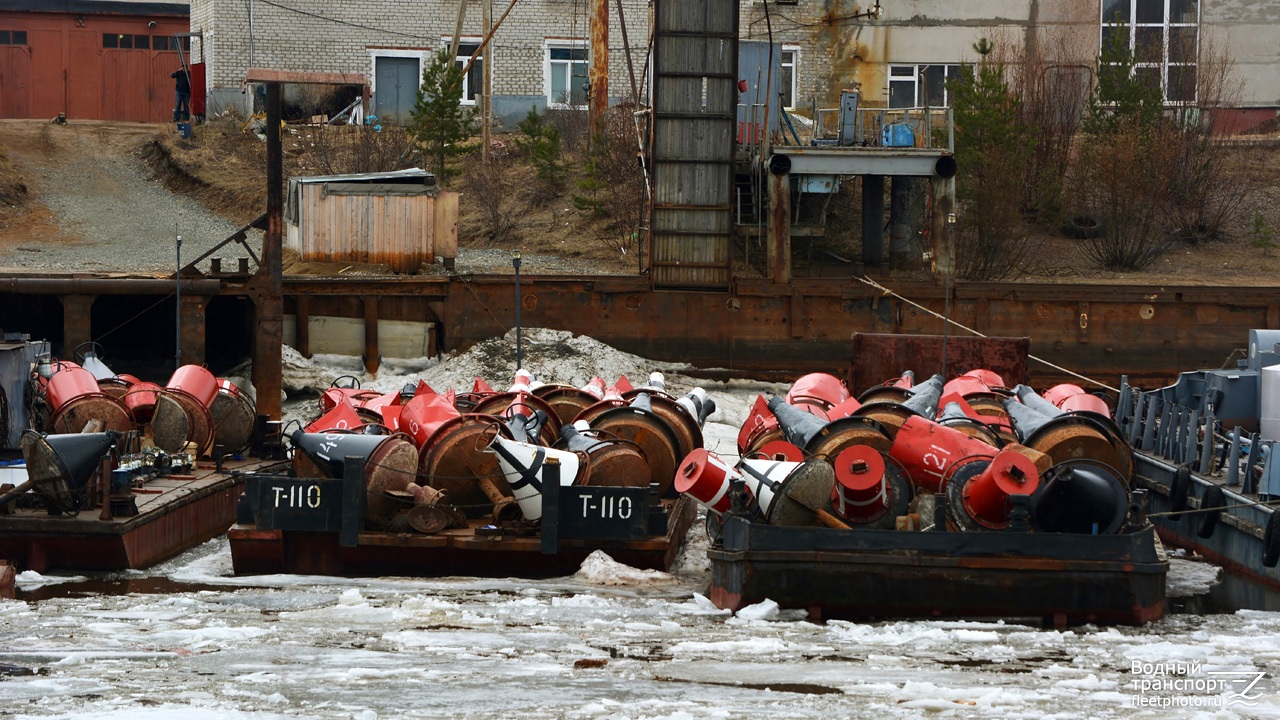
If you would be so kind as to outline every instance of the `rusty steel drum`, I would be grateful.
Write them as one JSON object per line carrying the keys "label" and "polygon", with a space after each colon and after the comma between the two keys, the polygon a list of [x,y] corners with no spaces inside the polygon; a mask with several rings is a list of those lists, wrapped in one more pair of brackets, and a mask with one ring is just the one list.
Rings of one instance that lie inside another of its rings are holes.
{"label": "rusty steel drum", "polygon": [[[367,458],[365,468],[366,504],[366,519],[377,523],[387,523],[395,513],[412,504],[413,498],[410,488],[416,484],[419,461],[419,453],[411,438],[404,434],[388,435]],[[408,494],[408,498],[396,497],[394,493]]]}
{"label": "rusty steel drum", "polygon": [[566,449],[577,452],[583,461],[578,484],[589,486],[634,487],[648,487],[653,474],[642,450],[633,443],[620,440],[603,433],[588,431],[578,434],[574,440],[566,443],[563,437],[556,445],[556,449]]}
{"label": "rusty steel drum", "polygon": [[94,375],[81,367],[64,367],[50,378],[45,388],[45,392],[51,411],[47,427],[50,431],[56,433],[81,433],[89,422],[98,421],[103,425],[98,430],[128,431],[134,428],[128,412],[122,402],[102,392]]}
{"label": "rusty steel drum", "polygon": [[470,413],[458,416],[441,425],[423,446],[419,454],[418,472],[421,483],[446,493],[443,502],[460,507],[468,517],[480,517],[491,512],[495,503],[487,495],[480,481],[489,479],[505,496],[511,494],[495,455],[484,451],[496,434],[510,439],[510,433],[501,420],[491,415]]}
{"label": "rusty steel drum", "polygon": [[1055,465],[1069,461],[1080,461],[1089,460],[1101,463],[1115,470],[1127,488],[1132,479],[1134,468],[1132,449],[1123,437],[1119,429],[1107,419],[1090,412],[1064,414],[1052,419],[1023,441],[1024,445],[1048,455]]}
{"label": "rusty steel drum", "polygon": [[829,422],[811,438],[804,449],[810,456],[834,459],[845,449],[857,445],[866,446],[880,452],[888,452],[892,442],[884,426],[872,418],[854,415]]}
{"label": "rusty steel drum", "polygon": [[687,410],[668,395],[664,394],[652,394],[650,398],[652,411],[666,422],[677,438],[677,456],[683,458],[696,449],[703,447],[704,440],[701,427],[698,422]]}
{"label": "rusty steel drum", "polygon": [[597,401],[574,417],[573,422],[576,423],[580,421],[586,422],[591,425],[595,419],[605,412],[615,408],[626,407],[630,404],[619,396],[602,399]]}
{"label": "rusty steel drum", "polygon": [[245,449],[250,441],[255,421],[256,409],[252,401],[233,384],[229,380],[218,379],[218,393],[210,406],[210,414],[214,423],[215,445],[221,446],[226,452],[237,453]]}
{"label": "rusty steel drum", "polygon": [[562,427],[571,424],[580,413],[598,402],[599,398],[584,390],[572,386],[560,384],[546,384],[534,389],[533,394],[544,400],[554,411]]}
{"label": "rusty steel drum", "polygon": [[560,435],[561,423],[556,412],[548,402],[534,394],[521,392],[517,393],[508,392],[489,395],[478,402],[471,413],[496,416],[508,417],[517,412],[531,417],[535,411],[540,410],[548,417],[539,434],[540,445],[552,446]]}
{"label": "rusty steel drum", "polygon": [[610,408],[599,415],[590,423],[592,429],[635,444],[642,450],[651,470],[651,482],[658,483],[659,496],[666,497],[674,482],[676,469],[683,455],[677,455],[680,441],[676,433],[666,421],[657,413],[630,406]]}
{"label": "rusty steel drum", "polygon": [[98,380],[98,385],[101,392],[118,400],[122,399],[134,382],[120,376],[115,376]]}

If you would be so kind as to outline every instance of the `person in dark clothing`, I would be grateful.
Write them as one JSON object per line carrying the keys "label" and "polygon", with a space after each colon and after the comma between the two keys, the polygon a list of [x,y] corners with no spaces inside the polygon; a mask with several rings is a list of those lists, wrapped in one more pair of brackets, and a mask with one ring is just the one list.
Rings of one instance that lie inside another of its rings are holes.
{"label": "person in dark clothing", "polygon": [[185,68],[180,68],[170,75],[175,79],[175,99],[174,122],[186,121],[190,119],[190,107],[191,91],[188,73]]}

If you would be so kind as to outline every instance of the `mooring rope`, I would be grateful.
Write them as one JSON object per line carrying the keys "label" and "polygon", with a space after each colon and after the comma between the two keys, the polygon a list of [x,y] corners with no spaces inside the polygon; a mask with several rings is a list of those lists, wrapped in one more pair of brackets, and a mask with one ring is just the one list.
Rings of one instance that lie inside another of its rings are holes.
{"label": "mooring rope", "polygon": [[1169,517],[1180,516],[1188,514],[1249,507],[1253,507],[1274,508],[1280,504],[1280,500],[1261,502],[1259,501],[1253,501],[1237,504],[1206,508],[1202,507],[1194,509],[1190,509],[1179,511],[1168,511],[1157,513],[1148,513],[1146,517]]}
{"label": "mooring rope", "polygon": [[[988,336],[949,318],[913,301],[908,299],[864,276],[854,276],[857,280],[935,317],[979,337],[987,338]],[[1075,372],[1034,355],[1028,354],[1028,358],[1073,377],[1111,391],[1119,393],[1119,389],[1102,382]]]}

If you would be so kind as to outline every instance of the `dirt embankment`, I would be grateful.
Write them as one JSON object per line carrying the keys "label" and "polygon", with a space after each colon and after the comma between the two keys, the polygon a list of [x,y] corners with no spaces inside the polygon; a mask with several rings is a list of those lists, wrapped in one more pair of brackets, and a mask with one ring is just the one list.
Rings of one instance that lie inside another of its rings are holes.
{"label": "dirt embankment", "polygon": [[[64,127],[29,121],[0,121],[0,150],[11,162],[0,161],[0,268],[154,273],[172,266],[174,234],[184,235],[183,256],[194,257],[265,211],[265,144],[256,125],[228,119],[196,127],[196,137],[182,140],[170,126],[76,122]],[[511,252],[519,248],[525,259],[521,272],[633,274],[640,271],[639,208],[632,195],[616,192],[618,183],[592,186],[584,147],[565,147],[562,183],[550,193],[510,135],[501,135],[493,146],[496,170],[486,170],[477,149],[454,162],[462,171],[448,186],[461,193],[459,273],[512,272]],[[1121,274],[1103,271],[1087,259],[1079,243],[1052,228],[1026,227],[1032,248],[1016,281],[1053,283],[1192,284],[1267,286],[1280,284],[1280,140],[1260,136],[1240,153],[1242,175],[1261,179],[1245,188],[1244,201],[1218,238],[1193,244],[1178,241],[1147,271]],[[284,134],[285,175],[374,171],[423,164],[404,132],[372,133],[366,128],[288,126]],[[858,185],[846,181],[843,192],[831,202],[825,237],[792,239],[796,277],[849,277],[861,252]],[[310,273],[380,274],[386,269],[371,265],[320,266],[290,262],[287,272]],[[740,241],[738,261],[762,258],[759,240]],[[907,280],[925,277],[919,268],[894,275]],[[232,244],[223,259],[233,265],[239,247]],[[425,272],[444,272],[440,265]]]}

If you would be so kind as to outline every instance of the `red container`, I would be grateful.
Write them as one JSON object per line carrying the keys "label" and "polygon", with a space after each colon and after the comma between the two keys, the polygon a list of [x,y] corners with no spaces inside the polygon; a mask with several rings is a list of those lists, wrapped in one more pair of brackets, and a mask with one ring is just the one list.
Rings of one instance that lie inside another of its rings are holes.
{"label": "red container", "polygon": [[784,399],[788,404],[797,405],[815,405],[824,411],[842,403],[850,398],[850,394],[842,382],[834,376],[824,373],[811,373],[801,377],[794,382]]}
{"label": "red container", "polygon": [[1087,392],[1083,392],[1065,399],[1059,406],[1062,410],[1070,412],[1088,412],[1111,418],[1111,409],[1103,399]]}
{"label": "red container", "polygon": [[102,391],[97,380],[92,373],[78,366],[72,367],[64,365],[62,369],[50,378],[46,387],[46,396],[51,408],[52,413],[56,413],[60,410],[69,402],[79,397],[102,395]]}
{"label": "red container", "polygon": [[185,393],[207,408],[211,406],[217,394],[219,386],[217,378],[204,367],[196,365],[186,365],[177,369],[166,384],[165,389]]}
{"label": "red container", "polygon": [[1044,398],[1056,406],[1060,408],[1067,399],[1085,393],[1082,387],[1068,383],[1063,383],[1050,388],[1043,393]]}
{"label": "red container", "polygon": [[398,429],[412,437],[415,445],[421,451],[425,450],[424,446],[428,439],[444,424],[461,416],[449,397],[432,392],[425,392],[415,396],[400,407],[397,423]]}
{"label": "red container", "polygon": [[1002,388],[1007,387],[1003,378],[998,374],[993,371],[986,369],[975,369],[965,373],[962,377],[970,377],[979,380],[990,388]]}
{"label": "red container", "polygon": [[147,382],[138,382],[132,386],[126,394],[122,397],[122,401],[134,422],[140,424],[144,424],[150,420],[154,412],[157,396],[162,389],[158,384]]}
{"label": "red container", "polygon": [[233,397],[239,397],[240,392],[237,386],[229,380],[224,378],[218,378],[216,379],[218,390],[221,392],[225,392],[229,394]]}
{"label": "red container", "polygon": [[917,416],[907,418],[895,438],[888,454],[901,464],[911,482],[927,492],[936,493],[943,489],[947,479],[961,463],[975,459],[987,459],[996,455],[996,448],[961,432]]}

